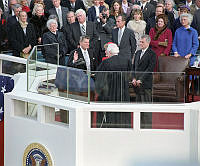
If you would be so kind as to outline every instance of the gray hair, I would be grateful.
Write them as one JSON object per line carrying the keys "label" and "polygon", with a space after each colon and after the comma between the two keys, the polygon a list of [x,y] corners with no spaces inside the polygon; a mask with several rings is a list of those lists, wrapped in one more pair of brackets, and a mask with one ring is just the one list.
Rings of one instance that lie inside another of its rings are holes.
{"label": "gray hair", "polygon": [[193,20],[193,15],[189,13],[184,13],[180,15],[180,22],[183,17],[187,17],[188,19],[189,24],[190,26]]}
{"label": "gray hair", "polygon": [[165,4],[168,2],[170,2],[174,8],[175,4],[174,0],[165,0]]}
{"label": "gray hair", "polygon": [[86,17],[86,12],[82,9],[78,9],[75,13],[76,17],[77,15],[77,14],[81,13],[85,15]]}
{"label": "gray hair", "polygon": [[58,27],[58,24],[56,20],[54,19],[49,19],[47,22],[47,28],[50,29],[50,25],[53,23],[55,23]]}
{"label": "gray hair", "polygon": [[119,47],[114,43],[112,43],[108,45],[106,52],[108,52],[112,55],[117,55],[119,52]]}
{"label": "gray hair", "polygon": [[80,36],[80,40],[79,41],[81,42],[85,39],[89,39],[90,41],[90,37],[86,35],[82,35],[84,36]]}
{"label": "gray hair", "polygon": [[151,40],[150,36],[145,34],[146,35],[142,35],[141,38],[142,39],[144,39],[144,37],[149,44],[151,42]]}

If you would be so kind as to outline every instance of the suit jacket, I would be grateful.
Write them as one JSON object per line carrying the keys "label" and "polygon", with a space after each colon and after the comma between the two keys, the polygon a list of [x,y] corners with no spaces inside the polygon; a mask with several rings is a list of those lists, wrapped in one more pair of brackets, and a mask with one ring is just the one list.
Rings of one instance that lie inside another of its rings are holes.
{"label": "suit jacket", "polygon": [[[67,24],[67,18],[66,17],[69,10],[67,10],[69,9],[65,7],[61,7],[62,15],[62,17],[63,25]],[[49,14],[52,15],[56,15],[58,18],[58,15],[56,11],[56,9],[54,6],[53,8],[49,10]],[[61,29],[60,24],[59,25],[59,29]]]}
{"label": "suit jacket", "polygon": [[156,56],[155,52],[152,51],[151,48],[148,48],[143,55],[141,59],[140,58],[141,53],[142,51],[140,50],[136,52],[133,65],[132,68],[133,74],[133,78],[135,78],[137,80],[141,80],[142,83],[141,88],[148,89],[152,89],[152,73],[154,70],[156,63]]}
{"label": "suit jacket", "polygon": [[200,34],[200,16],[199,18],[200,14],[200,9],[196,10],[196,12],[194,14],[192,25],[192,27],[196,29],[198,33],[199,36]]}
{"label": "suit jacket", "polygon": [[22,50],[30,45],[31,45],[32,49],[36,44],[36,37],[33,25],[30,23],[28,23],[26,30],[26,34],[24,34],[24,32],[19,23],[18,21],[16,24],[12,26],[11,31],[11,35],[10,39],[12,48],[13,50],[13,54],[14,56],[18,56],[18,57],[20,56],[20,52],[22,52]]}
{"label": "suit jacket", "polygon": [[[60,58],[64,58],[63,59],[60,59],[60,64],[64,65],[66,63],[62,62],[64,61],[65,54],[66,55],[68,47],[67,46],[65,38],[63,33],[59,31],[56,32],[56,35],[49,31],[49,32],[44,33],[42,39],[42,43],[45,44],[49,44],[58,43],[59,45],[59,52]],[[57,64],[57,56],[58,46],[56,45],[50,46],[45,46],[43,51],[44,51],[43,53],[45,57],[46,62],[50,63]]]}
{"label": "suit jacket", "polygon": [[[68,60],[67,66],[81,69],[86,70],[87,70],[86,63],[80,64],[79,66],[79,64],[75,62],[74,64],[73,62],[74,56],[74,52],[77,51],[78,55],[78,59],[79,61],[81,57],[83,60],[84,61],[85,61],[82,53],[81,48],[77,48],[79,49],[76,49],[73,51],[71,53]],[[94,53],[92,49],[88,49],[89,56],[90,60],[90,67],[91,71],[95,71],[96,69],[96,58]]]}
{"label": "suit jacket", "polygon": [[[92,7],[88,9],[88,21],[96,22],[97,20],[95,7],[93,5]],[[101,13],[104,7],[105,6],[99,6],[99,12]]]}
{"label": "suit jacket", "polygon": [[69,0],[61,0],[61,6],[66,7],[70,10],[68,11],[74,11],[75,13],[78,9],[82,9],[86,11],[86,9],[82,0],[76,0],[75,2],[75,6],[73,9]]}
{"label": "suit jacket", "polygon": [[15,15],[13,16],[8,17],[7,22],[7,32],[10,32],[11,27],[18,22]]}
{"label": "suit jacket", "polygon": [[[120,53],[120,55],[127,57],[128,59],[132,58],[135,53],[136,47],[136,41],[135,36],[133,31],[125,27],[125,29],[123,33],[119,47]],[[119,28],[117,28],[112,30],[112,41],[118,45],[118,34]]]}
{"label": "suit jacket", "polygon": [[[80,26],[79,22],[75,22],[75,23],[70,24],[70,42],[74,50],[75,49],[76,49],[79,44],[80,36],[82,36],[80,28]],[[96,29],[95,23],[88,21],[86,21],[86,36],[87,34],[90,38],[90,48],[95,48],[95,44],[98,39],[98,35]]]}
{"label": "suit jacket", "polygon": [[155,9],[154,5],[153,5],[150,3],[148,1],[143,10],[143,16],[145,21],[147,22],[148,18],[153,16],[155,12]]}
{"label": "suit jacket", "polygon": [[108,19],[107,23],[103,26],[102,27],[102,22],[98,22],[96,25],[97,31],[99,35],[101,44],[101,49],[104,50],[105,50],[104,47],[105,44],[112,41],[112,30],[115,25],[115,21],[112,18],[108,18]]}

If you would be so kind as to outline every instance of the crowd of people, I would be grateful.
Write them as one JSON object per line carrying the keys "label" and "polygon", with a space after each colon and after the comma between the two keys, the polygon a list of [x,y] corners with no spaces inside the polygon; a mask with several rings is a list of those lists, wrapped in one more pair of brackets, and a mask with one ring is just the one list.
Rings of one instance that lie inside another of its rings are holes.
{"label": "crowd of people", "polygon": [[[59,47],[59,56],[56,52],[56,47],[47,47],[42,51],[46,62],[51,63],[69,66],[91,71],[102,70],[102,65],[106,71],[105,66],[116,66],[109,70],[121,70],[148,71],[150,72],[157,71],[159,56],[169,56],[182,57],[190,59],[190,66],[193,65],[196,59],[196,54],[199,47],[200,33],[200,0],[166,0],[93,0],[92,5],[88,6],[89,3],[85,0],[0,0],[0,34],[1,50],[12,50],[13,56],[27,58],[34,46],[39,45],[58,43]],[[109,44],[105,47],[107,43],[115,44],[114,49],[118,48],[119,52],[117,53],[120,58],[114,58],[110,60],[104,57],[109,57],[107,50]],[[145,80],[138,80],[135,76],[132,82],[135,87],[139,87],[144,84]],[[138,61],[143,58],[147,59],[140,70]],[[145,92],[149,93],[148,90],[152,87],[146,87]],[[109,60],[114,65],[108,65]],[[131,67],[127,66],[123,66],[125,64],[133,66]],[[104,63],[103,59],[106,59]]]}

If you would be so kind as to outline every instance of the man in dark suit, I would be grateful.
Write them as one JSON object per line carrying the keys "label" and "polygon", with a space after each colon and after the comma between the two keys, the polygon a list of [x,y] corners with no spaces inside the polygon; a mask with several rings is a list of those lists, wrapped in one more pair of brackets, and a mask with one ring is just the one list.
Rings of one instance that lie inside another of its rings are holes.
{"label": "man in dark suit", "polygon": [[96,41],[98,40],[98,35],[96,29],[96,27],[94,23],[89,21],[86,21],[86,14],[84,10],[82,9],[78,9],[75,14],[78,21],[70,25],[70,42],[73,48],[76,49],[79,45],[80,36],[86,35],[90,37],[90,48],[95,48]]}
{"label": "man in dark suit", "polygon": [[22,11],[21,5],[17,4],[16,4],[12,6],[14,7],[13,8],[15,15],[13,16],[9,16],[7,22],[7,32],[9,33],[10,32],[10,28],[15,24],[17,23],[19,18],[18,19],[19,15],[19,12]]}
{"label": "man in dark suit", "polygon": [[116,24],[117,28],[113,29],[112,34],[112,41],[119,46],[120,51],[120,55],[125,57],[131,60],[135,53],[136,47],[136,43],[135,36],[133,31],[125,27],[126,20],[126,16],[124,15],[119,15],[116,19]]}
{"label": "man in dark suit", "polygon": [[89,40],[90,40],[89,36],[81,36],[80,39],[80,47],[71,52],[67,65],[67,66],[72,67],[73,67],[89,71],[94,71],[96,68],[96,58],[94,53],[92,49],[89,49]]}
{"label": "man in dark suit", "polygon": [[153,5],[149,2],[147,1],[149,0],[141,0],[141,5],[140,3],[141,9],[143,12],[143,16],[145,21],[147,21],[149,17],[152,17],[155,12],[155,6]]}
{"label": "man in dark suit", "polygon": [[16,4],[14,5],[13,6],[13,7],[15,15],[13,16],[9,16],[7,20],[7,24],[6,28],[8,41],[9,43],[9,47],[11,47],[10,44],[11,46],[11,42],[12,34],[10,33],[13,26],[18,22],[19,18],[19,12],[22,11],[21,5],[17,4]]}
{"label": "man in dark suit", "polygon": [[151,40],[150,36],[146,35],[143,35],[140,40],[140,46],[141,50],[137,51],[135,55],[134,61],[132,69],[133,73],[133,78],[132,83],[134,87],[136,94],[136,101],[139,102],[151,102],[152,86],[152,73],[154,70],[156,62],[156,55],[151,49],[149,46]]}
{"label": "man in dark suit", "polygon": [[104,7],[105,6],[100,6],[99,0],[93,0],[93,6],[88,9],[88,21],[96,22],[100,22],[99,16],[102,11]]}
{"label": "man in dark suit", "polygon": [[109,9],[105,8],[104,8],[100,14],[100,19],[101,21],[96,24],[97,32],[99,33],[99,37],[100,37],[97,43],[96,52],[99,52],[96,54],[99,54],[98,59],[98,64],[100,64],[102,60],[102,57],[105,57],[105,50],[104,45],[107,43],[112,41],[112,30],[115,25],[115,23],[114,19],[110,18],[109,17]]}
{"label": "man in dark suit", "polygon": [[60,0],[52,0],[54,6],[53,8],[49,10],[49,14],[52,15],[56,15],[58,17],[59,23],[59,29],[61,29],[66,23],[67,25],[67,21],[66,17],[69,10],[67,9],[69,8],[63,7],[60,5]]}
{"label": "man in dark suit", "polygon": [[86,11],[86,9],[82,0],[61,0],[61,4],[63,7],[67,7],[69,10],[70,11],[76,12],[78,9],[84,9],[82,10]]}

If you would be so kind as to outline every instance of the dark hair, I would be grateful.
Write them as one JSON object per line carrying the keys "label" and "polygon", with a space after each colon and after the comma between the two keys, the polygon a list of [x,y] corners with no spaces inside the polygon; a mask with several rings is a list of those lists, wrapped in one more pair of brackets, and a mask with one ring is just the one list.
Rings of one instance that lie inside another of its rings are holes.
{"label": "dark hair", "polygon": [[122,17],[122,21],[125,21],[126,23],[126,15],[124,14],[120,14],[116,17],[119,18],[117,17]]}
{"label": "dark hair", "polygon": [[156,8],[161,7],[163,10],[163,12],[161,13],[165,13],[165,10],[163,6],[161,5],[157,5]]}
{"label": "dark hair", "polygon": [[132,18],[134,19],[135,12],[136,13],[141,15],[141,20],[143,20],[143,13],[141,9],[132,9],[131,15],[132,13]]}
{"label": "dark hair", "polygon": [[114,0],[112,3],[111,7],[111,11],[110,14],[114,16],[115,16],[114,4],[117,3],[118,3],[120,7],[119,8],[119,13],[117,14],[122,14],[123,13],[122,4],[121,6],[121,1],[119,0]]}

